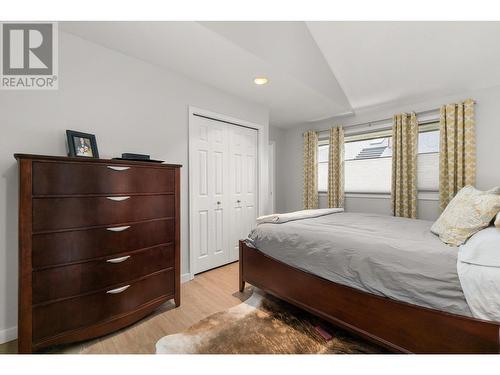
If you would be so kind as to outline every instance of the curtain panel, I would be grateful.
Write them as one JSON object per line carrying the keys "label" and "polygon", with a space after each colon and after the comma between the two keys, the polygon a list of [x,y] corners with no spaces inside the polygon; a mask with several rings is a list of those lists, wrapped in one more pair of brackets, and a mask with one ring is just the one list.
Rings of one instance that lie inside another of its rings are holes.
{"label": "curtain panel", "polygon": [[476,175],[476,152],[474,100],[468,99],[463,102],[456,104],[451,104],[443,105],[440,109],[440,171],[439,180],[440,202],[440,209],[443,211],[451,200],[461,188],[467,185],[475,185]]}
{"label": "curtain panel", "polygon": [[418,142],[418,123],[415,113],[407,114],[404,113],[393,116],[392,139],[393,144],[392,147],[392,187],[391,194],[393,215],[399,217],[416,218],[417,214],[417,164]]}
{"label": "curtain panel", "polygon": [[303,151],[304,155],[303,166],[303,205],[304,209],[314,209],[318,208],[318,188],[317,184],[318,174],[317,158],[318,140],[317,132],[312,131],[308,131],[303,134],[304,140],[304,146]]}
{"label": "curtain panel", "polygon": [[330,129],[329,142],[329,153],[328,176],[328,207],[333,208],[344,207],[344,133],[343,129],[340,125],[339,127],[334,127]]}

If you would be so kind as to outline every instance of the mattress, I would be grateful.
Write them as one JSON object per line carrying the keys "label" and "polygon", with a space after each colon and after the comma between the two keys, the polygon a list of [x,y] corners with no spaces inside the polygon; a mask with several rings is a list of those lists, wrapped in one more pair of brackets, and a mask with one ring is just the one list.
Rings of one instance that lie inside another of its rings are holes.
{"label": "mattress", "polygon": [[377,295],[421,306],[471,317],[471,313],[464,296],[457,273],[457,258],[458,248],[446,245],[440,241],[438,237],[430,232],[432,222],[428,221],[364,213],[349,213],[343,212],[318,217],[292,221],[281,224],[268,223],[259,225],[250,233],[248,241],[263,253],[284,263],[331,281]]}

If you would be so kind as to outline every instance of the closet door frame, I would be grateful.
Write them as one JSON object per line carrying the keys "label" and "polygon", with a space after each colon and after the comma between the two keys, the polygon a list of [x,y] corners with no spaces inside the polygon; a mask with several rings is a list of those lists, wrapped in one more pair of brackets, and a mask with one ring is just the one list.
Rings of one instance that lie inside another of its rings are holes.
{"label": "closet door frame", "polygon": [[265,131],[265,126],[263,125],[232,117],[193,106],[189,106],[188,113],[189,122],[188,143],[188,147],[189,191],[189,207],[188,211],[189,231],[189,239],[188,243],[189,249],[189,273],[191,281],[194,277],[195,263],[194,248],[191,247],[194,231],[192,218],[194,214],[194,206],[193,197],[191,193],[194,189],[193,185],[194,181],[193,174],[195,170],[190,167],[194,165],[194,159],[195,155],[191,144],[193,140],[193,119],[196,115],[235,126],[240,126],[256,130],[257,132],[257,171],[256,175],[257,183],[257,192],[258,196],[256,201],[257,209],[257,217],[267,213],[268,199],[268,159],[267,155],[268,147],[268,135]]}

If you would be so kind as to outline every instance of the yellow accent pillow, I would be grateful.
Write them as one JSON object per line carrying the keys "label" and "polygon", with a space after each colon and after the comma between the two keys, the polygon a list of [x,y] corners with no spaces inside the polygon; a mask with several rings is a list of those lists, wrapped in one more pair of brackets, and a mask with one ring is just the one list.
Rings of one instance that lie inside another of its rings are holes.
{"label": "yellow accent pillow", "polygon": [[431,228],[431,231],[439,236],[442,241],[450,245],[457,246],[462,244],[475,233],[488,226],[496,215],[500,210],[500,187],[484,192],[476,189],[472,186],[466,186],[459,191],[451,201],[438,219]]}

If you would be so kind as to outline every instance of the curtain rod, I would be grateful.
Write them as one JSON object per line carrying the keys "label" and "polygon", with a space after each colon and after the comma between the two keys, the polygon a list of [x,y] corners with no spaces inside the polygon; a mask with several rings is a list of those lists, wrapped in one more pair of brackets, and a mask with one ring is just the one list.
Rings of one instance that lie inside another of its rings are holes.
{"label": "curtain rod", "polygon": [[[381,122],[389,121],[393,119],[392,115],[391,117],[375,120],[371,121],[367,121],[350,125],[345,125],[347,126],[342,125],[344,129],[350,129],[356,127],[362,126],[366,126],[370,127],[374,124]],[[434,108],[436,109],[431,109],[418,112],[413,111],[407,112],[404,113],[415,113],[416,115],[420,115],[433,112],[438,111],[441,109],[439,108]],[[321,132],[325,132],[329,130],[330,129],[310,129],[312,130],[307,130],[310,131]],[[426,121],[422,122],[418,123],[423,125]],[[477,103],[474,99],[473,103],[475,104]]]}

